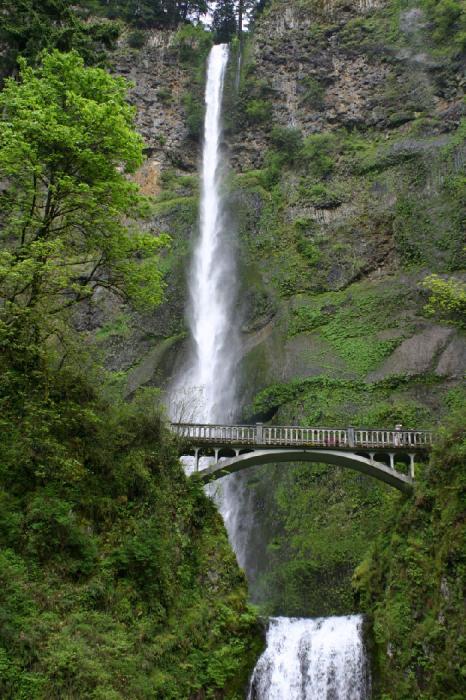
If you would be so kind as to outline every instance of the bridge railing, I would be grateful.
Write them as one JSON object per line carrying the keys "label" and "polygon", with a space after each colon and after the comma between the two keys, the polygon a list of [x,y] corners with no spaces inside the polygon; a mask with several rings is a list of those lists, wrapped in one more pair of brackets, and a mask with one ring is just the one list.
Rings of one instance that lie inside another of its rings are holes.
{"label": "bridge railing", "polygon": [[262,429],[263,440],[260,442],[265,445],[309,445],[332,446],[347,446],[347,431],[344,429],[322,428],[306,428],[290,426],[264,426]]}
{"label": "bridge railing", "polygon": [[256,427],[249,425],[239,425],[231,426],[211,424],[192,424],[179,423],[172,424],[172,428],[181,438],[192,439],[211,443],[215,442],[222,443],[255,444]]}
{"label": "bridge railing", "polygon": [[368,449],[407,448],[416,450],[429,448],[433,442],[433,433],[429,431],[373,429],[358,429],[350,427],[346,429],[332,428],[290,426],[236,425],[172,423],[172,430],[181,438],[201,444],[220,445],[224,444],[258,446],[291,446],[360,449]]}
{"label": "bridge railing", "polygon": [[364,429],[354,430],[355,442],[356,447],[377,448],[395,447],[427,448],[431,446],[433,441],[433,434],[429,431],[422,431],[384,430],[376,429],[370,430]]}

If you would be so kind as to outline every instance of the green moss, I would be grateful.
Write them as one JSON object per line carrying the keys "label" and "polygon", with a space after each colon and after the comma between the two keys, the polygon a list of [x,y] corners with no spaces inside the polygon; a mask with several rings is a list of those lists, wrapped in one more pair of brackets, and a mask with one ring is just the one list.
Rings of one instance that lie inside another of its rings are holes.
{"label": "green moss", "polygon": [[117,317],[103,326],[97,331],[95,336],[97,340],[105,340],[111,337],[117,336],[124,337],[129,337],[131,330],[129,324],[129,317],[124,314],[119,314]]}
{"label": "green moss", "polygon": [[[221,518],[198,484],[185,479],[171,435],[166,432],[157,405],[158,395],[152,391],[140,392],[129,405],[112,392],[104,399],[101,377],[81,351],[81,368],[66,368],[50,374],[37,371],[29,384],[26,404],[18,394],[0,421],[2,437],[0,451],[0,586],[0,696],[41,700],[53,697],[145,698],[184,699],[199,694],[239,700],[243,697],[247,679],[262,644],[255,613],[246,603],[246,586],[227,541]],[[22,430],[10,432],[8,424],[20,409]],[[15,374],[7,372],[10,383]]]}
{"label": "green moss", "polygon": [[[348,367],[363,375],[377,366],[401,341],[403,334],[396,333],[396,339],[379,340],[377,335],[380,331],[398,328],[400,324],[399,309],[406,301],[408,290],[395,284],[375,286],[365,282],[351,286],[351,291],[327,293],[314,297],[311,303],[296,307],[292,313],[288,332],[291,336],[298,333],[316,331],[332,345],[339,356],[346,361]],[[409,324],[402,323],[406,333],[409,329]]]}
{"label": "green moss", "polygon": [[354,585],[364,610],[370,615],[374,632],[375,696],[389,700],[443,700],[461,697],[464,685],[463,664],[465,648],[462,626],[463,586],[466,563],[464,553],[464,496],[466,489],[463,465],[466,454],[465,436],[461,421],[445,432],[434,451],[429,467],[418,474],[415,500],[396,505],[387,515],[382,529],[365,560],[357,569],[354,576]]}

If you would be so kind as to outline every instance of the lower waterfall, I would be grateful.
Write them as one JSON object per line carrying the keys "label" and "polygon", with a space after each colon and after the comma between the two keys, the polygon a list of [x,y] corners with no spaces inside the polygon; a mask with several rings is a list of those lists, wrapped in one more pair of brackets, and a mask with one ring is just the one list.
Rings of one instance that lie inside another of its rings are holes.
{"label": "lower waterfall", "polygon": [[267,647],[257,663],[251,679],[248,700],[367,700],[370,696],[370,680],[362,634],[362,616],[351,616],[310,619],[278,617],[270,619],[267,637]]}

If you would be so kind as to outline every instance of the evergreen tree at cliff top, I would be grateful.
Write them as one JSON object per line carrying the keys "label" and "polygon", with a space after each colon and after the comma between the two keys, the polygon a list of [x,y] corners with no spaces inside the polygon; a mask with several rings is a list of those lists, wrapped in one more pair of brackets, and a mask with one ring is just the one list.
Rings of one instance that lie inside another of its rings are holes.
{"label": "evergreen tree at cliff top", "polygon": [[221,0],[216,6],[212,16],[212,29],[214,30],[217,41],[223,43],[228,42],[235,34],[237,30],[237,21],[235,3],[231,0]]}
{"label": "evergreen tree at cliff top", "polygon": [[196,18],[208,11],[208,2],[204,0],[116,0],[110,3],[105,0],[88,0],[82,3],[95,11],[99,11],[109,18],[120,18],[127,22],[140,27],[175,27],[181,22]]}
{"label": "evergreen tree at cliff top", "polygon": [[62,51],[78,50],[88,63],[97,63],[105,60],[105,53],[113,44],[119,33],[119,26],[116,22],[86,20],[80,11],[84,3],[75,3],[68,0],[14,0],[0,0],[0,41],[2,45],[3,66],[0,72],[6,74],[16,69],[16,59],[19,54],[34,60],[42,50],[56,48]]}

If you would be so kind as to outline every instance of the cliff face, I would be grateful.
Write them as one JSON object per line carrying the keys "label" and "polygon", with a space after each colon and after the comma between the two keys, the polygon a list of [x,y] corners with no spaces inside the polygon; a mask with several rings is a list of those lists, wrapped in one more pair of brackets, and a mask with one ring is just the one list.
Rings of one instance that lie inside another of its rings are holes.
{"label": "cliff face", "polygon": [[[461,109],[461,77],[456,71],[456,65],[444,56],[432,55],[432,39],[422,1],[403,3],[403,8],[388,0],[369,0],[365,2],[342,2],[331,0],[321,2],[317,1],[302,3],[272,3],[259,21],[249,46],[246,68],[255,84],[257,97],[260,90],[273,96],[272,105],[273,122],[285,127],[296,126],[306,135],[317,132],[342,128],[396,132],[401,125],[425,116],[441,119],[442,123],[435,132],[448,132],[456,127]],[[237,145],[239,169],[244,170],[262,164],[264,149],[270,145],[265,130],[250,128]]]}
{"label": "cliff face", "polygon": [[167,231],[171,236],[171,246],[163,261],[166,278],[165,300],[155,314],[141,315],[115,297],[103,292],[91,306],[81,309],[76,320],[80,330],[96,340],[99,347],[103,348],[109,370],[123,373],[126,394],[131,395],[139,386],[164,384],[171,373],[176,354],[173,349],[178,349],[185,335],[184,318],[187,260],[197,221],[198,203],[198,140],[203,118],[203,90],[205,59],[212,40],[208,33],[186,26],[177,31],[155,30],[137,33],[139,48],[131,47],[131,33],[121,36],[116,50],[111,55],[112,71],[127,78],[133,85],[129,96],[135,108],[136,124],[145,141],[147,160],[135,176],[144,194],[156,199],[147,218],[140,225],[156,235]]}
{"label": "cliff face", "polygon": [[462,267],[461,211],[458,203],[460,170],[464,159],[464,146],[458,131],[462,109],[457,61],[433,45],[429,22],[421,7],[409,2],[402,12],[396,3],[313,3],[299,5],[274,3],[259,23],[247,50],[237,118],[241,126],[232,140],[233,161],[239,172],[237,193],[243,214],[244,266],[252,271],[246,285],[257,290],[257,302],[249,303],[246,347],[255,346],[245,360],[248,387],[253,371],[257,389],[270,383],[323,374],[372,382],[393,375],[420,375],[428,373],[448,381],[459,378],[464,371],[466,359],[464,343],[455,332],[426,318],[422,310],[425,301],[419,283],[429,270],[448,274]]}
{"label": "cliff face", "polygon": [[[273,383],[324,375],[372,384],[390,376],[428,377],[436,386],[424,398],[418,385],[415,392],[423,407],[441,409],[443,391],[462,376],[466,365],[464,338],[449,327],[427,318],[422,310],[427,297],[419,284],[428,272],[453,273],[462,267],[461,209],[458,204],[464,149],[459,127],[463,107],[457,54],[433,39],[434,26],[423,1],[400,4],[388,1],[347,3],[342,2],[272,3],[260,17],[245,47],[239,96],[230,84],[226,98],[227,143],[233,172],[230,203],[239,226],[242,279],[244,359],[242,365],[245,414],[257,413],[250,406],[258,392]],[[197,143],[202,115],[203,63],[210,43],[200,32],[150,33],[142,49],[120,48],[114,68],[135,82],[132,97],[137,108],[139,127],[147,143],[148,160],[138,176],[145,192],[160,197],[148,227],[172,233],[172,251],[167,257],[167,300],[155,317],[139,320],[130,315],[114,327],[107,321],[103,334],[110,349],[110,367],[130,372],[128,391],[143,383],[163,384],[183,350],[186,260],[197,217]]]}
{"label": "cliff face", "polygon": [[[430,426],[462,400],[461,380],[466,368],[466,341],[463,330],[426,314],[427,293],[422,283],[428,273],[464,277],[463,196],[464,139],[459,15],[427,0],[360,2],[275,2],[266,7],[244,45],[239,90],[235,90],[236,57],[232,60],[225,98],[225,146],[232,166],[228,204],[238,233],[243,354],[240,363],[244,419],[267,419],[280,423]],[[143,48],[130,50],[123,41],[114,68],[134,80],[133,98],[148,147],[148,161],[138,176],[146,191],[158,197],[147,227],[172,234],[172,247],[164,261],[167,274],[167,298],[156,314],[144,319],[108,299],[83,318],[106,350],[109,368],[123,372],[128,395],[141,385],[165,385],[185,352],[186,270],[198,212],[197,143],[202,116],[203,67],[210,41],[199,30],[147,35]],[[248,568],[253,596],[277,612],[319,614],[350,610],[352,605],[349,580],[392,497],[381,487],[351,474],[305,466],[286,469],[266,467],[242,478],[249,485],[242,508],[251,525]]]}

